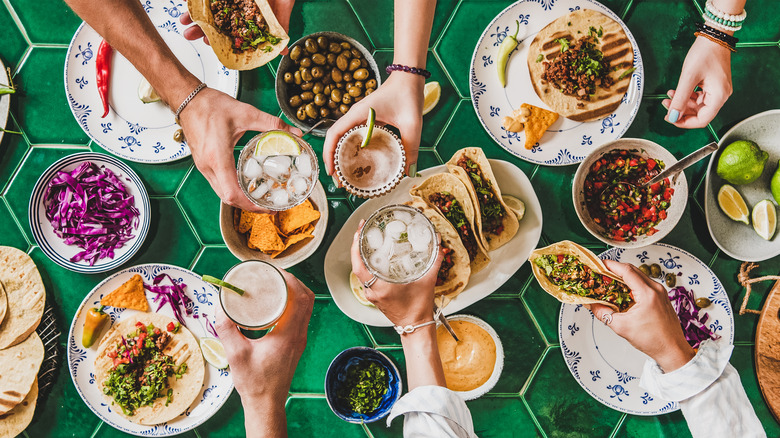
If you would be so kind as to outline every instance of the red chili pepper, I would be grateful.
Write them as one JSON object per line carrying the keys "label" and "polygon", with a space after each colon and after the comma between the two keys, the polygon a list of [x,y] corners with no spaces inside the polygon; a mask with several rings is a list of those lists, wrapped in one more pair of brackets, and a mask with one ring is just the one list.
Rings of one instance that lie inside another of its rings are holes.
{"label": "red chili pepper", "polygon": [[169,332],[173,332],[175,330],[175,326],[173,322],[169,322],[166,327],[167,331]]}
{"label": "red chili pepper", "polygon": [[103,39],[98,50],[96,61],[96,84],[103,104],[104,114],[100,117],[104,118],[108,115],[109,111],[108,93],[109,91],[111,62],[113,53],[112,47]]}

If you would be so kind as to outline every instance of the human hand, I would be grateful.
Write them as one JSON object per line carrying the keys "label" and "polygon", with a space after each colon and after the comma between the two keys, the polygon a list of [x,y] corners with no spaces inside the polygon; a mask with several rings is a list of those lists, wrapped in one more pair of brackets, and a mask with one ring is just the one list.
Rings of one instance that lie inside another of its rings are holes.
{"label": "human hand", "polygon": [[[366,289],[366,298],[371,302],[396,326],[416,325],[433,320],[434,290],[440,265],[443,259],[443,252],[440,251],[434,264],[426,274],[416,281],[406,284],[396,284],[377,279],[371,287]],[[368,270],[361,259],[359,247],[359,235],[365,221],[361,222],[353,238],[351,249],[352,270],[363,284],[368,281],[374,276]]]}
{"label": "human hand", "polygon": [[406,168],[407,174],[416,173],[416,166],[422,127],[422,116],[424,77],[402,72],[398,72],[393,74],[375,91],[357,103],[330,128],[328,128],[323,149],[323,159],[328,174],[333,175],[335,171],[334,156],[338,142],[345,133],[354,127],[366,122],[366,116],[370,107],[375,109],[377,122],[392,125],[400,130],[402,143],[406,153]]}
{"label": "human hand", "polygon": [[[289,30],[290,17],[295,1],[296,0],[269,0],[269,4],[274,12],[274,15],[287,33]],[[187,40],[196,40],[200,38],[203,38],[204,43],[209,44],[208,39],[198,25],[188,27],[184,30],[183,35]],[[189,12],[186,12],[180,16],[180,23],[187,26],[193,23]]]}
{"label": "human hand", "polygon": [[670,372],[684,366],[695,354],[685,339],[679,320],[672,306],[665,289],[662,285],[652,280],[632,265],[608,260],[603,260],[608,269],[622,278],[625,283],[631,290],[636,304],[624,313],[617,313],[607,306],[599,304],[591,304],[589,308],[598,320],[603,321],[603,315],[612,314],[612,321],[608,326],[616,333],[630,342],[633,346],[654,359],[665,372]]}
{"label": "human hand", "polygon": [[301,131],[288,125],[277,117],[267,114],[248,104],[240,102],[221,92],[210,88],[204,88],[185,108],[180,115],[180,122],[197,167],[208,181],[215,192],[225,203],[249,211],[264,212],[246,197],[239,186],[234,155],[234,147],[245,131],[266,131],[276,129],[284,130],[300,135]]}
{"label": "human hand", "polygon": [[[676,126],[687,129],[704,127],[713,119],[732,93],[731,70],[731,51],[703,37],[697,37],[690,49],[685,59],[676,90],[669,90],[668,94],[671,99],[665,99],[661,102],[669,111],[665,119]],[[693,92],[696,86],[700,87],[701,91]]]}
{"label": "human hand", "polygon": [[289,290],[290,297],[288,307],[273,329],[260,339],[247,339],[233,322],[228,319],[221,307],[217,306],[217,323],[215,327],[225,349],[235,387],[241,397],[246,412],[260,412],[250,407],[269,404],[283,409],[297,364],[306,346],[308,324],[312,313],[314,294],[292,274],[282,271]]}

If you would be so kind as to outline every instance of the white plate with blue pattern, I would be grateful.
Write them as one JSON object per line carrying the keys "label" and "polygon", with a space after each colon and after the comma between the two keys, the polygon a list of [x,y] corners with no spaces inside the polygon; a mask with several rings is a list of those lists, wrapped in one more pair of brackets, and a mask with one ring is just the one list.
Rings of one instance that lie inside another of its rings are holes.
{"label": "white plate with blue pattern", "polygon": [[[670,413],[679,409],[678,403],[656,398],[640,387],[639,382],[644,364],[648,357],[636,349],[600,321],[596,321],[592,314],[580,305],[562,304],[559,316],[558,330],[562,354],[569,369],[576,380],[592,397],[610,408],[633,415],[653,416]],[[714,332],[722,337],[715,342],[724,345],[733,344],[734,334],[733,314],[729,299],[723,286],[714,273],[702,262],[688,252],[663,243],[657,243],[650,246],[632,249],[611,248],[598,256],[603,259],[614,260],[635,265],[658,263],[662,267],[663,274],[672,273],[677,276],[676,285],[691,290],[696,298],[707,297],[713,305],[701,310],[709,316],[705,324]]]}
{"label": "white plate with blue pattern", "polygon": [[[6,94],[4,95],[0,95],[0,140],[1,142],[5,132],[3,130],[7,125],[8,116],[10,108],[10,104],[11,94]],[[9,85],[10,79],[7,75],[6,68],[1,58],[0,60],[0,84],[5,86]]]}
{"label": "white plate with blue pattern", "polygon": [[[174,141],[174,133],[180,128],[174,121],[173,112],[162,102],[143,104],[138,96],[138,89],[143,77],[125,57],[114,50],[110,79],[109,96],[110,113],[102,119],[103,107],[96,85],[96,56],[103,37],[84,22],[75,33],[67,52],[64,71],[66,95],[72,112],[82,129],[98,144],[111,153],[127,160],[144,163],[163,163],[178,160],[192,154],[185,142]],[[179,23],[179,18],[187,9],[186,2],[179,0],[143,0],[142,4],[150,19],[167,45],[178,59],[192,74],[212,88],[236,98],[238,90],[238,72],[224,67],[218,60],[212,48],[201,40],[189,41],[182,36],[184,26]]]}
{"label": "white plate with blue pattern", "polygon": [[[559,166],[579,163],[593,150],[603,143],[622,137],[633,121],[640,106],[644,81],[643,63],[636,41],[627,27],[617,15],[605,6],[593,0],[521,0],[507,7],[490,23],[481,36],[473,54],[470,73],[470,92],[473,106],[483,127],[499,146],[521,159],[542,165]],[[603,13],[619,23],[625,31],[633,47],[635,67],[628,90],[620,105],[615,112],[600,120],[588,122],[577,122],[561,117],[546,132],[539,143],[529,150],[524,147],[526,135],[503,130],[502,119],[525,102],[543,108],[547,107],[536,94],[532,86],[527,63],[528,47],[537,33],[550,22],[565,14],[579,9],[591,9]],[[498,80],[496,62],[497,49],[505,37],[514,34],[516,20],[520,22],[519,46],[511,55],[507,64],[507,87],[503,88]]]}
{"label": "white plate with blue pattern", "polygon": [[[81,342],[86,314],[90,308],[99,306],[100,299],[114,290],[136,274],[140,274],[145,284],[151,285],[155,276],[166,273],[179,283],[186,284],[185,292],[192,301],[192,315],[184,316],[185,325],[197,339],[215,336],[212,332],[215,321],[215,309],[219,304],[219,292],[215,287],[201,280],[199,275],[186,269],[166,264],[143,264],[126,269],[109,277],[96,286],[83,300],[71,324],[68,336],[68,368],[77,391],[86,404],[100,419],[116,429],[133,435],[158,437],[173,436],[193,429],[213,416],[222,406],[233,391],[233,382],[229,370],[219,370],[206,362],[203,384],[194,402],[177,418],[168,422],[152,426],[146,426],[133,423],[114,412],[117,408],[99,391],[95,379],[94,366],[99,340],[89,349],[83,348]],[[136,310],[106,307],[112,325],[121,320],[131,319],[140,312]],[[145,291],[152,312],[157,309],[158,304],[153,302],[155,293]],[[171,307],[167,304],[156,312],[174,318]],[[165,279],[161,284],[169,285],[169,281]],[[102,330],[103,336],[109,327]]]}
{"label": "white plate with blue pattern", "polygon": [[[101,153],[85,152],[66,156],[54,163],[40,176],[33,189],[28,208],[28,216],[33,237],[36,243],[47,257],[59,265],[71,271],[85,273],[98,273],[113,270],[127,262],[141,249],[150,227],[151,211],[149,196],[140,178],[127,164],[109,155]],[[93,265],[84,260],[76,262],[71,261],[72,257],[84,250],[80,247],[66,244],[63,239],[55,234],[52,224],[46,216],[46,209],[44,205],[44,196],[49,182],[61,171],[71,171],[88,160],[100,167],[109,169],[123,182],[128,193],[134,197],[135,205],[139,212],[138,227],[132,231],[133,237],[115,250],[113,258],[102,258]]]}

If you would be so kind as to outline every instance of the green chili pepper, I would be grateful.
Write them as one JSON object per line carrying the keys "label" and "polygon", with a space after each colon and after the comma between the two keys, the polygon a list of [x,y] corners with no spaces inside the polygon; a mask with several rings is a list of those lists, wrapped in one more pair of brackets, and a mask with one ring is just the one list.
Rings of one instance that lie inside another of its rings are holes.
{"label": "green chili pepper", "polygon": [[505,37],[499,46],[497,58],[497,68],[499,80],[503,88],[506,87],[507,80],[506,79],[506,66],[511,52],[517,47],[518,43],[517,36],[519,32],[519,21],[516,20],[517,29],[514,35]]}
{"label": "green chili pepper", "polygon": [[0,95],[11,94],[15,93],[16,91],[11,75],[10,68],[8,68],[7,71],[7,76],[9,80],[9,84],[7,85],[1,85],[0,83]]}

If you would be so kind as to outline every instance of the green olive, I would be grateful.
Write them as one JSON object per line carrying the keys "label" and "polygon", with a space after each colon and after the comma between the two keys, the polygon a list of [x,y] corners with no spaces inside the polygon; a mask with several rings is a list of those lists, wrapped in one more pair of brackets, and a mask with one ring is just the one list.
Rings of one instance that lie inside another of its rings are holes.
{"label": "green olive", "polygon": [[174,141],[179,142],[184,142],[185,140],[185,138],[184,133],[182,129],[177,129],[174,134],[173,137]]}
{"label": "green olive", "polygon": [[349,111],[350,107],[350,106],[345,104],[341,104],[339,107],[339,112],[343,113],[341,114],[345,114]]}
{"label": "green olive", "polygon": [[326,58],[327,63],[329,66],[333,66],[336,65],[337,55],[333,53],[329,53]]}
{"label": "green olive", "polygon": [[363,68],[359,68],[361,69],[357,69],[353,74],[353,77],[358,80],[364,80],[368,79],[369,74],[367,69]]}
{"label": "green olive", "polygon": [[321,36],[317,38],[317,43],[320,49],[324,50],[328,48],[329,46],[329,42],[328,38],[324,36]]}
{"label": "green olive", "polygon": [[348,89],[348,94],[354,98],[359,96],[362,94],[362,90],[359,88],[354,86]]}
{"label": "green olive", "polygon": [[305,106],[301,106],[297,109],[296,113],[296,117],[300,120],[302,121],[306,120],[307,116],[305,109]]}
{"label": "green olive", "polygon": [[291,60],[297,62],[300,58],[302,54],[302,49],[300,45],[297,45],[291,49],[289,55]]}
{"label": "green olive", "polygon": [[299,65],[302,67],[308,68],[309,67],[312,65],[312,61],[311,58],[307,57],[305,57],[301,59]]}
{"label": "green olive", "polygon": [[341,90],[344,90],[345,88],[345,84],[343,81],[341,82],[336,83],[336,87]]}
{"label": "green olive", "polygon": [[340,44],[342,49],[347,50],[348,50],[352,49],[352,45],[348,42],[341,42]]}
{"label": "green olive", "polygon": [[334,110],[338,109],[339,105],[340,104],[332,100],[331,100],[329,101],[328,101],[327,105],[329,109]]}
{"label": "green olive", "polygon": [[377,88],[377,83],[376,79],[370,79],[365,83],[366,88],[373,88],[373,89]]}
{"label": "green olive", "polygon": [[321,92],[327,95],[330,95],[332,90],[332,86],[329,84],[327,85],[325,85]]}
{"label": "green olive", "polygon": [[700,309],[706,308],[707,307],[711,305],[711,301],[707,298],[706,297],[702,297],[695,300],[695,305]]}
{"label": "green olive", "polygon": [[354,58],[358,58],[358,59],[362,58],[362,53],[358,50],[354,48],[351,51],[352,54]]}
{"label": "green olive", "polygon": [[350,90],[348,89],[354,86],[354,82],[347,82],[346,85],[346,90]]}
{"label": "green olive", "polygon": [[293,108],[297,108],[301,106],[303,102],[300,96],[298,95],[294,95],[296,96],[293,96],[289,99],[289,103]]}
{"label": "green olive", "polygon": [[333,89],[330,95],[331,99],[332,100],[339,103],[341,102],[343,96],[343,92],[339,89]]}
{"label": "green olive", "polygon": [[662,273],[662,271],[660,265],[656,264],[652,264],[650,267],[650,273],[651,277],[656,278],[660,277]]}
{"label": "green olive", "polygon": [[300,71],[295,71],[294,76],[294,80],[295,84],[300,85],[302,82]]}
{"label": "green olive", "polygon": [[671,288],[675,287],[676,283],[676,275],[672,273],[667,273],[665,276],[665,283],[667,287]]}
{"label": "green olive", "polygon": [[293,83],[294,79],[294,77],[292,73],[290,72],[288,72],[284,74],[283,79],[285,83],[289,84]]}
{"label": "green olive", "polygon": [[314,66],[311,70],[312,77],[315,79],[319,79],[323,77],[325,73],[325,71],[322,67],[318,66]]}
{"label": "green olive", "polygon": [[301,77],[304,81],[308,82],[312,80],[313,76],[311,70],[307,68],[303,68],[299,71],[301,71]]}
{"label": "green olive", "polygon": [[341,70],[337,68],[335,68],[331,70],[331,78],[334,82],[338,83],[342,82],[343,78],[343,75]]}
{"label": "green olive", "polygon": [[369,95],[375,91],[375,88],[367,88],[365,91],[364,96],[368,96]]}
{"label": "green olive", "polygon": [[343,80],[346,82],[351,82],[353,78],[352,77],[352,73],[350,72],[344,72],[343,76]]}
{"label": "green olive", "polygon": [[368,63],[365,59],[361,59],[361,67],[366,68],[368,67]]}
{"label": "green olive", "polygon": [[329,116],[330,114],[330,109],[325,107],[321,107],[323,108],[320,108],[320,117],[325,118]]}
{"label": "green olive", "polygon": [[333,83],[335,81],[333,81],[331,73],[326,73],[324,77],[322,78],[322,82],[324,85],[328,85]]}
{"label": "green olive", "polygon": [[349,63],[348,58],[342,55],[339,55],[336,60],[336,66],[339,70],[344,71],[348,69]]}
{"label": "green olive", "polygon": [[342,50],[342,48],[340,44],[335,42],[333,42],[329,44],[328,51],[334,54],[337,54],[341,52]]}
{"label": "green olive", "polygon": [[315,93],[315,95],[324,92],[325,85],[321,82],[316,82],[313,87],[311,91]]}
{"label": "green olive", "polygon": [[310,91],[306,91],[300,94],[301,98],[304,102],[311,102],[314,98],[314,93],[313,93]]}
{"label": "green olive", "polygon": [[358,88],[362,90],[365,88],[363,81],[357,80],[353,82],[353,86]]}
{"label": "green olive", "polygon": [[340,52],[339,56],[341,56],[347,59],[348,60],[352,58],[353,56],[351,52],[347,50]]}
{"label": "green olive", "polygon": [[354,58],[350,61],[348,69],[349,71],[353,71],[357,70],[360,66],[360,62],[359,59],[354,59]]}
{"label": "green olive", "polygon": [[358,96],[360,97],[355,97],[354,102],[357,103],[361,101],[365,96]]}
{"label": "green olive", "polygon": [[316,118],[318,115],[318,110],[316,106],[312,103],[310,103],[305,106],[305,112],[308,117],[312,118]]}
{"label": "green olive", "polygon": [[327,61],[326,56],[320,53],[315,53],[317,54],[312,55],[311,59],[313,63],[321,66],[326,64]]}
{"label": "green olive", "polygon": [[300,85],[301,90],[306,91],[308,91],[312,89],[313,87],[313,83],[311,82],[305,82]]}
{"label": "green olive", "polygon": [[327,98],[326,97],[323,93],[318,93],[320,94],[315,94],[314,100],[314,104],[320,107],[324,106],[327,102]]}
{"label": "green olive", "polygon": [[304,43],[304,44],[306,51],[312,54],[317,52],[319,48],[316,42],[313,38],[307,38]]}
{"label": "green olive", "polygon": [[350,105],[355,102],[354,101],[353,96],[352,96],[349,94],[344,94],[342,98],[341,104]]}
{"label": "green olive", "polygon": [[643,264],[638,267],[638,268],[642,273],[648,276],[650,276],[650,268],[648,265],[644,264]]}

